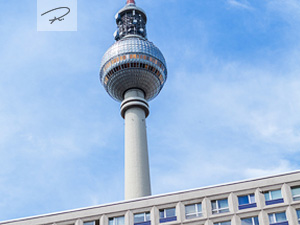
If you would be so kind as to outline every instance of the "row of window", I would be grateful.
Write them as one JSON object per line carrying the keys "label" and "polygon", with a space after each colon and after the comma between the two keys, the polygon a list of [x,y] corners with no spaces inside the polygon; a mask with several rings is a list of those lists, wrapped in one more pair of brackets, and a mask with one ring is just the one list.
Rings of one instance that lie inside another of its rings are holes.
{"label": "row of window", "polygon": [[[277,213],[272,213],[268,214],[269,222],[270,225],[288,225],[288,223],[285,212],[281,212]],[[254,217],[244,218],[241,219],[241,225],[259,225],[259,223],[258,216]],[[223,222],[216,223],[213,225],[231,225],[231,221],[225,221]],[[300,225],[300,210],[297,210],[298,222]]]}
{"label": "row of window", "polygon": [[[285,212],[278,212],[276,213],[269,213],[268,216],[270,225],[288,225],[287,217]],[[160,219],[160,223],[176,220],[175,208],[170,208],[168,209],[163,209],[159,211]],[[134,214],[134,225],[150,225],[151,223],[150,216],[150,212],[146,212],[142,213]],[[193,218],[201,215],[201,205],[197,204],[189,205],[185,206],[186,212],[186,218]],[[258,215],[254,217],[242,218],[241,221],[241,225],[259,225]],[[124,216],[109,218],[109,225],[124,225],[125,223]],[[214,225],[231,225],[231,221],[224,221],[222,222],[214,223]],[[99,221],[94,221],[92,222],[85,222],[84,225],[99,225]],[[296,212],[299,225],[300,223],[300,209],[297,209]]]}
{"label": "row of window", "polygon": [[153,63],[157,65],[164,71],[165,71],[165,68],[161,62],[160,62],[156,59],[147,55],[141,54],[129,54],[120,56],[117,57],[112,59],[108,62],[106,64],[104,67],[104,72],[110,67],[119,62],[121,62],[130,59],[141,59],[152,62]]}
{"label": "row of window", "polygon": [[[263,192],[265,199],[266,205],[269,205],[284,202],[280,188],[279,190],[275,190],[267,191]],[[225,199],[211,200],[211,206],[212,214],[217,214],[222,213],[229,212],[228,198]],[[202,217],[202,203],[197,203],[195,204],[189,204],[185,205],[185,218],[190,219],[198,217]],[[163,223],[177,220],[176,212],[176,208],[172,206],[172,208],[159,209],[159,222]],[[255,196],[254,194],[244,195],[238,196],[238,206],[240,210],[249,208],[256,207]],[[285,211],[279,213],[272,213],[268,214],[270,225],[288,225]],[[141,213],[134,214],[134,225],[151,225],[150,212],[145,212]],[[258,217],[242,218],[241,221],[241,225],[259,225]],[[124,225],[124,215],[119,217],[115,217],[109,218],[109,225]],[[300,201],[300,186],[292,187],[291,188],[292,197],[293,201]],[[225,222],[216,223],[213,225],[231,225],[231,221],[223,221]],[[95,221],[93,222],[85,222],[84,225],[99,225],[99,221]],[[300,209],[297,209],[296,211],[299,224],[300,224]]]}
{"label": "row of window", "polygon": [[[283,197],[282,196],[280,188],[279,190],[277,190],[267,191],[263,192],[265,199],[265,203],[266,205],[270,205],[279,203],[283,203],[284,201]],[[243,209],[255,207],[257,206],[255,200],[255,195],[253,194],[247,194],[249,195],[238,196],[239,209],[241,210]],[[292,197],[293,201],[299,201],[300,199],[300,187],[298,186],[296,187],[292,187],[291,189]]]}
{"label": "row of window", "polygon": [[[238,200],[239,210],[255,207],[257,207],[257,205],[255,201],[255,195],[253,194],[250,194],[246,195],[238,196]],[[285,202],[284,201],[282,197],[281,190],[274,190],[270,191],[264,192],[265,201],[266,205],[268,205]],[[223,199],[215,200],[211,201],[212,214],[224,213],[229,211],[228,199],[226,198],[227,199]],[[186,218],[188,219],[202,216],[202,210],[201,203],[197,203],[199,204],[187,205],[185,206],[186,214]],[[292,187],[291,189],[293,200],[296,201],[300,200],[300,187]]]}
{"label": "row of window", "polygon": [[[248,217],[250,218],[245,218],[241,219],[241,225],[259,225],[258,217]],[[223,221],[225,222],[214,223],[214,225],[231,225],[231,221]]]}
{"label": "row of window", "polygon": [[136,63],[130,62],[132,63],[125,63],[111,69],[107,75],[106,75],[104,83],[107,84],[108,81],[112,75],[122,69],[133,68],[142,68],[146,70],[150,71],[158,76],[159,79],[162,85],[164,82],[164,80],[162,75],[159,70],[152,66],[144,63]]}

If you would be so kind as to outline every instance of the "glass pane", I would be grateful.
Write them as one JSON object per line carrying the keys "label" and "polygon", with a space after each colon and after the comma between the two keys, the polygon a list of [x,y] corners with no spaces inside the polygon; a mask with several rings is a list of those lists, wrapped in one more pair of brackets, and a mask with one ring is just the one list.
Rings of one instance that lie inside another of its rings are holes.
{"label": "glass pane", "polygon": [[266,201],[270,200],[269,192],[265,192],[267,193],[264,193],[265,199]]}
{"label": "glass pane", "polygon": [[241,220],[241,225],[252,225],[252,218],[246,218],[244,219]]}
{"label": "glass pane", "polygon": [[285,212],[281,213],[277,213],[275,214],[276,220],[276,222],[281,222],[286,221],[286,217]]}
{"label": "glass pane", "polygon": [[202,206],[200,202],[198,205],[197,203],[197,209],[199,213],[202,212]]}
{"label": "glass pane", "polygon": [[175,208],[172,208],[164,210],[166,211],[166,217],[169,218],[167,217],[171,217],[175,216]]}
{"label": "glass pane", "polygon": [[150,212],[149,212],[147,213],[146,214],[146,221],[150,221]]}
{"label": "glass pane", "polygon": [[115,220],[115,225],[124,225],[124,217],[116,217]]}
{"label": "glass pane", "polygon": [[185,210],[186,214],[189,214],[197,212],[195,210],[195,205],[186,205]]}
{"label": "glass pane", "polygon": [[109,225],[114,225],[114,218],[109,218]]}
{"label": "glass pane", "polygon": [[226,222],[219,223],[222,225],[231,225],[231,222],[230,221],[226,221]]}
{"label": "glass pane", "polygon": [[95,222],[93,221],[91,222],[85,222],[82,224],[87,225],[95,225]]}
{"label": "glass pane", "polygon": [[250,200],[250,203],[255,203],[255,195],[254,194],[250,194],[249,196]]}
{"label": "glass pane", "polygon": [[249,204],[248,196],[247,195],[245,196],[239,196],[238,199],[239,205],[242,205]]}
{"label": "glass pane", "polygon": [[281,191],[282,190],[278,190],[274,191],[271,191],[271,193],[272,199],[278,199],[282,198]]}
{"label": "glass pane", "polygon": [[292,195],[295,196],[300,196],[300,187],[296,187],[292,188]]}
{"label": "glass pane", "polygon": [[160,218],[164,218],[164,210],[160,210],[159,214],[160,212]]}
{"label": "glass pane", "polygon": [[223,199],[218,201],[219,205],[219,208],[227,208],[228,207],[228,203],[227,199]]}
{"label": "glass pane", "polygon": [[254,217],[253,219],[254,221],[254,225],[259,225],[259,222],[258,217]]}
{"label": "glass pane", "polygon": [[144,213],[139,213],[141,214],[135,214],[134,217],[134,223],[144,222]]}
{"label": "glass pane", "polygon": [[275,220],[273,212],[272,214],[267,215],[269,216],[269,220],[270,224],[275,223]]}
{"label": "glass pane", "polygon": [[216,205],[216,201],[212,201],[211,203],[213,211],[214,210],[217,208]]}

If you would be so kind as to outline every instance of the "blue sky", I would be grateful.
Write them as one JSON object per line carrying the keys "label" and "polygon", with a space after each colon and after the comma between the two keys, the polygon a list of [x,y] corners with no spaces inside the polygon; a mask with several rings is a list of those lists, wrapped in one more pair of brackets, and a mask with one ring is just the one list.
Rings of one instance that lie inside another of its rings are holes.
{"label": "blue sky", "polygon": [[[300,13],[300,0],[195,0],[137,0],[137,4],[146,11],[148,18],[148,39],[158,46],[166,58],[168,69],[168,79],[160,95],[150,103],[151,111],[147,123],[153,195],[280,173],[299,169],[300,157]],[[119,114],[119,103],[110,98],[99,82],[98,73],[102,56],[114,41],[112,35],[116,28],[114,16],[126,1],[78,0],[78,32],[36,32],[36,0],[0,0],[0,144],[0,221],[123,200],[123,155],[123,120]]]}

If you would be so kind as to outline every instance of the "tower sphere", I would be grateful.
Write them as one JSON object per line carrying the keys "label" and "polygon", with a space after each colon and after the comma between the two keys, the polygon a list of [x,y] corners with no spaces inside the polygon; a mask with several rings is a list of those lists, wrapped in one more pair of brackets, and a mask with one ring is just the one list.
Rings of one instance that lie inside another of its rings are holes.
{"label": "tower sphere", "polygon": [[167,78],[167,70],[165,60],[160,50],[151,42],[147,40],[146,27],[146,23],[147,19],[146,15],[142,9],[138,8],[133,0],[128,0],[126,6],[119,11],[116,15],[116,22],[118,26],[118,30],[114,34],[116,42],[107,50],[102,59],[100,69],[100,80],[103,85],[110,96],[119,101],[123,101],[125,92],[130,89],[139,89],[143,91],[146,100],[150,100],[157,96],[162,88]]}

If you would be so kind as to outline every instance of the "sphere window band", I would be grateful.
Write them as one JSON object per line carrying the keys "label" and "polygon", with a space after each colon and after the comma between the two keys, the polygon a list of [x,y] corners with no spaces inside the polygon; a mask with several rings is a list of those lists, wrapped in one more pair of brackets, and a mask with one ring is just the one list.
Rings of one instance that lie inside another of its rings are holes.
{"label": "sphere window band", "polygon": [[[112,69],[110,69],[110,71],[105,77],[104,81],[105,85],[106,85],[109,79],[113,73],[117,72],[122,69],[131,68],[143,68],[152,72],[157,75],[162,85],[164,83],[164,79],[160,71],[158,70],[154,67],[150,65],[142,63],[136,62],[132,63],[128,63],[120,65]],[[146,61],[149,61],[154,64],[159,66],[162,70],[164,73],[165,69],[165,68],[161,62],[154,58],[146,55],[140,54],[129,54],[127,55],[119,56],[113,59],[112,58],[109,62],[108,61],[104,67],[103,71],[106,72],[108,68],[112,67],[113,65],[128,59],[142,59]]]}
{"label": "sphere window band", "polygon": [[105,83],[106,86],[108,81],[110,77],[116,72],[117,72],[122,69],[131,68],[144,68],[148,70],[153,72],[153,73],[157,75],[162,85],[164,83],[164,79],[162,75],[158,70],[153,67],[143,63],[128,63],[126,64],[121,65],[123,66],[118,65],[120,66],[114,68],[106,75],[104,83]]}
{"label": "sphere window band", "polygon": [[131,54],[129,55],[125,55],[118,57],[115,58],[106,63],[106,66],[104,68],[104,72],[111,66],[116,63],[120,61],[123,61],[127,59],[134,59],[138,58],[146,60],[151,62],[157,65],[164,71],[165,71],[165,69],[162,63],[158,61],[158,60],[151,57],[145,55]]}

